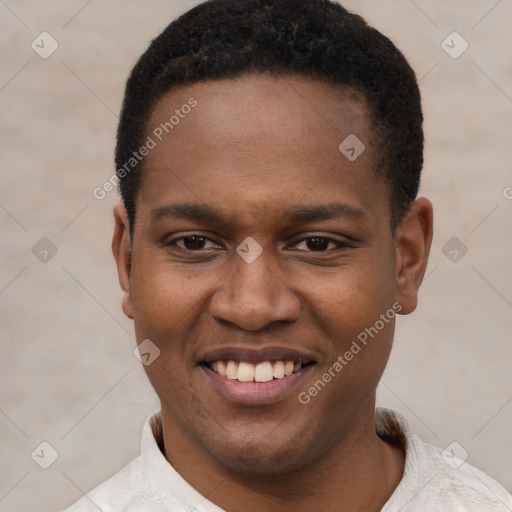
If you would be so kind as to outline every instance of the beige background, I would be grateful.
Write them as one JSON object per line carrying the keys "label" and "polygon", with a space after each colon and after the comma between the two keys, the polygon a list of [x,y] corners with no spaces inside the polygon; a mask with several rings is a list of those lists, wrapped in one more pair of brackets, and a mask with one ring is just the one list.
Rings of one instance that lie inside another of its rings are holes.
{"label": "beige background", "polygon": [[[112,175],[115,128],[125,80],[132,65],[153,37],[194,2],[159,0],[138,1],[68,1],[0,0],[0,36],[2,55],[0,71],[1,151],[0,226],[0,300],[1,330],[0,437],[2,460],[0,472],[0,510],[49,512],[63,509],[138,454],[142,423],[157,407],[155,396],[132,352],[135,345],[132,325],[122,314],[110,239],[113,225],[111,209],[117,199],[115,191],[99,202],[91,192]],[[511,0],[418,0],[348,1],[343,2],[393,39],[409,59],[421,80],[426,120],[426,162],[421,192],[434,202],[436,233],[427,277],[420,295],[420,307],[412,316],[399,318],[394,352],[379,389],[378,404],[403,412],[421,438],[442,448],[456,440],[469,454],[468,460],[512,490],[512,344],[510,338],[512,311],[512,199],[512,163],[512,65]],[[48,441],[60,455],[52,466],[44,471],[29,456],[42,441]],[[29,45],[43,31],[47,31],[59,42],[58,50],[45,61]],[[458,31],[470,45],[459,59],[452,59],[440,45],[452,31]],[[31,250],[41,237],[48,237],[59,251],[45,264]],[[455,264],[443,252],[444,245],[455,236],[467,246],[468,253]]]}

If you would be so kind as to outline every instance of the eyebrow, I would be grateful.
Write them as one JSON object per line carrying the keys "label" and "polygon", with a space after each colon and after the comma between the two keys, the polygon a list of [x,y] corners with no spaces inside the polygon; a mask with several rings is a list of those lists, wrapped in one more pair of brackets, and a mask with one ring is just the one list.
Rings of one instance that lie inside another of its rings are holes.
{"label": "eyebrow", "polygon": [[[348,205],[340,203],[329,203],[331,204],[313,205],[302,205],[293,207],[285,213],[284,218],[287,222],[294,223],[305,223],[323,221],[340,218],[346,218],[352,220],[359,220],[367,217],[367,214],[361,209]],[[156,208],[152,213],[152,219],[157,222],[163,218],[172,218],[214,224],[221,224],[224,220],[222,213],[213,207],[197,203],[181,203],[177,204],[167,205]]]}
{"label": "eyebrow", "polygon": [[181,203],[177,204],[163,206],[156,209],[152,212],[152,217],[154,221],[167,217],[185,220],[215,223],[222,223],[222,216],[220,212],[213,208],[202,204],[194,203]]}
{"label": "eyebrow", "polygon": [[340,218],[347,218],[351,220],[358,220],[367,217],[367,214],[361,209],[348,205],[340,203],[329,203],[331,204],[319,205],[303,205],[295,207],[289,210],[285,215],[286,220],[292,223],[303,223],[323,221]]}

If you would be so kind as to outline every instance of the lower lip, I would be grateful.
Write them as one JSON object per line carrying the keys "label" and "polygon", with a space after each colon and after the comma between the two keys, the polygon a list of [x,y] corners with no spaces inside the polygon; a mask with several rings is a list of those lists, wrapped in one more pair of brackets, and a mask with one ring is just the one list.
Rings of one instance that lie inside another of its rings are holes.
{"label": "lower lip", "polygon": [[220,375],[203,365],[201,368],[205,376],[218,392],[226,399],[236,404],[243,405],[266,405],[280,402],[298,388],[313,365],[308,365],[301,368],[298,372],[282,378],[262,383],[256,382],[241,382],[237,380],[229,379]]}

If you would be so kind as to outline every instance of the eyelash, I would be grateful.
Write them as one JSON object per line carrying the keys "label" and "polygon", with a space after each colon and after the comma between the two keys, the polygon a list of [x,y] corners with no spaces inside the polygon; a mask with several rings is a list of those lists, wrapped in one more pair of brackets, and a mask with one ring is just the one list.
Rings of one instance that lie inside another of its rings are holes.
{"label": "eyelash", "polygon": [[[163,245],[167,247],[176,246],[180,249],[192,253],[199,253],[204,250],[203,248],[195,251],[182,247],[177,246],[177,242],[186,239],[195,237],[215,243],[217,242],[204,234],[197,232],[199,233],[192,233],[188,235],[184,235],[167,240]],[[311,240],[323,240],[336,245],[335,250],[349,248],[354,246],[346,242],[344,242],[328,237],[317,235],[313,236],[305,237],[295,242],[294,245]],[[327,250],[315,251],[310,250],[306,252],[319,253],[325,253],[330,252],[334,249]]]}

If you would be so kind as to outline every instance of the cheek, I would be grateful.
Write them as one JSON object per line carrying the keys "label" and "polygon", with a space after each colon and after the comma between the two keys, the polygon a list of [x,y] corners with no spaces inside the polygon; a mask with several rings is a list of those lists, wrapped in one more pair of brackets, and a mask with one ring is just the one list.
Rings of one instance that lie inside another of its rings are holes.
{"label": "cheek", "polygon": [[322,318],[321,323],[332,328],[331,336],[335,339],[341,337],[345,339],[356,336],[363,329],[372,325],[392,306],[396,296],[396,285],[393,280],[394,270],[393,261],[389,258],[369,257],[370,253],[361,257],[353,265],[349,265],[330,275],[317,280],[315,298],[307,301],[311,304],[317,304],[316,315]]}
{"label": "cheek", "polygon": [[397,312],[395,304],[394,264],[391,251],[380,255],[369,251],[359,257],[355,263],[336,273],[334,278],[319,281],[315,314],[318,324],[328,329],[327,338],[332,341],[326,352],[327,358],[319,369],[327,380],[333,379],[332,392],[324,396],[327,403],[341,407],[352,407],[351,402],[358,403],[371,394],[377,385],[386,365],[391,350],[394,331],[394,320]]}
{"label": "cheek", "polygon": [[149,253],[147,257],[139,257],[136,264],[132,268],[132,279],[130,289],[136,324],[140,327],[144,326],[151,330],[158,331],[162,334],[173,326],[181,323],[198,309],[200,300],[194,280],[183,277],[183,273],[161,258],[152,257]]}
{"label": "cheek", "polygon": [[132,278],[131,288],[136,338],[138,343],[148,339],[158,347],[159,355],[151,364],[143,366],[148,378],[159,396],[169,396],[182,407],[192,407],[193,403],[185,404],[180,397],[184,394],[189,395],[191,372],[194,366],[190,340],[196,337],[191,332],[195,327],[199,308],[198,299],[193,287],[187,285],[176,271],[170,271],[168,262],[160,262],[155,259],[139,258],[137,264],[132,269]]}
{"label": "cheek", "polygon": [[136,338],[139,343],[147,338],[156,344],[162,355],[153,364],[145,368],[151,380],[157,379],[161,381],[174,376],[180,376],[179,388],[188,386],[187,380],[190,376],[190,371],[195,367],[194,350],[197,346],[198,341],[208,339],[210,331],[208,309],[209,292],[219,278],[214,272],[198,276],[177,267],[158,255],[151,257],[148,249],[146,257],[139,257],[132,269],[132,277],[131,290]]}

